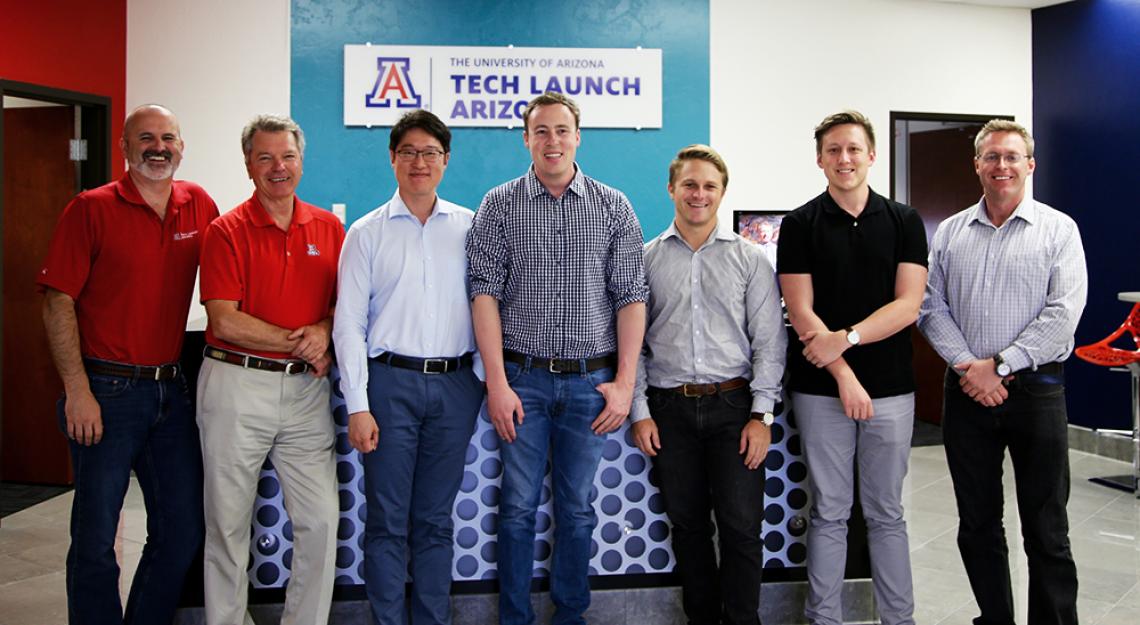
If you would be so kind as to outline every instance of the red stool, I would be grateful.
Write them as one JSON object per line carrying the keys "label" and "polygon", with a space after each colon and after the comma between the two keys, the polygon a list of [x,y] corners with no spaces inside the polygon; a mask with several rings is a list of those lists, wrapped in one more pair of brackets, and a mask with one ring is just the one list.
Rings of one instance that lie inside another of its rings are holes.
{"label": "red stool", "polygon": [[[1079,358],[1096,365],[1111,367],[1126,367],[1131,373],[1132,407],[1133,427],[1132,433],[1133,459],[1133,475],[1129,475],[1094,478],[1089,480],[1099,484],[1135,493],[1140,499],[1140,292],[1119,293],[1118,298],[1123,301],[1136,302],[1127,318],[1113,333],[1096,343],[1076,348],[1075,353]],[[1132,350],[1115,347],[1111,344],[1121,338],[1125,333],[1129,333],[1136,348]]]}

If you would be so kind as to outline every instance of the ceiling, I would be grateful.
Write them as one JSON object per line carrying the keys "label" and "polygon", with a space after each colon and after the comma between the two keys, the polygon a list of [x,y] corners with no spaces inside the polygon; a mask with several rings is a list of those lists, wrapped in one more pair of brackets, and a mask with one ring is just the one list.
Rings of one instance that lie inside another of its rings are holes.
{"label": "ceiling", "polygon": [[1034,9],[1060,4],[1073,0],[928,0],[930,1],[945,2],[961,4],[967,4],[994,7]]}

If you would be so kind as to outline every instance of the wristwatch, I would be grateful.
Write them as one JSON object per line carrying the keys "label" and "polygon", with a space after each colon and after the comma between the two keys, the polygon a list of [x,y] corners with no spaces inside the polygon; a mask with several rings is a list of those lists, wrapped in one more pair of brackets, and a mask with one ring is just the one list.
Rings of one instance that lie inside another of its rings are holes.
{"label": "wristwatch", "polygon": [[775,420],[775,415],[771,412],[757,413],[753,412],[750,416],[751,419],[756,420],[762,422],[766,426],[771,426]]}
{"label": "wristwatch", "polygon": [[859,332],[852,327],[845,328],[846,332],[846,339],[850,346],[855,346],[859,345],[861,338]]}
{"label": "wristwatch", "polygon": [[993,360],[995,364],[995,372],[1001,377],[1006,377],[1012,374],[1012,370],[1010,365],[1006,363],[1000,354],[994,355]]}

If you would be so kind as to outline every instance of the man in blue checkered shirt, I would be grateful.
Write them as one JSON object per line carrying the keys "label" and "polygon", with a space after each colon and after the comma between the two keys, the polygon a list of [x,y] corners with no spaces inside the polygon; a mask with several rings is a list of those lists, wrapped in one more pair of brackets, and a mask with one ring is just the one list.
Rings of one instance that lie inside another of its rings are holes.
{"label": "man in blue checkered shirt", "polygon": [[644,335],[648,292],[643,269],[641,228],[626,195],[584,175],[573,159],[580,141],[579,110],[571,98],[549,92],[532,100],[525,109],[523,139],[534,164],[525,174],[486,193],[466,239],[475,337],[486,369],[487,410],[500,440],[504,470],[501,487],[497,555],[500,584],[500,624],[529,625],[535,621],[529,594],[535,555],[536,516],[549,452],[556,527],[550,578],[556,625],[582,624],[590,601],[588,574],[593,530],[598,522],[589,498],[607,434],[619,427],[630,413],[637,361]]}

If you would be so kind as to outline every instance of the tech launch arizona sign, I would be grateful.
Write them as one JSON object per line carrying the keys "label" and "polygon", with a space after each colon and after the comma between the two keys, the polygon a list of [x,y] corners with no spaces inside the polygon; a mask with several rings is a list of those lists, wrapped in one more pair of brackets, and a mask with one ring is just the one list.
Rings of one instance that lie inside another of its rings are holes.
{"label": "tech launch arizona sign", "polygon": [[348,45],[344,47],[344,125],[349,126],[392,126],[405,112],[419,108],[429,109],[451,127],[519,127],[528,100],[547,91],[560,92],[574,99],[582,110],[582,127],[609,128],[661,128],[662,115],[661,49],[530,48]]}

